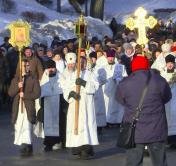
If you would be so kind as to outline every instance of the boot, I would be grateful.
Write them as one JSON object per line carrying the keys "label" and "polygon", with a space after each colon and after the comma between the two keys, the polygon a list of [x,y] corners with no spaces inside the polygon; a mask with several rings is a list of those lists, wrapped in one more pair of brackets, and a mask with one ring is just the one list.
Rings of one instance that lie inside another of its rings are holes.
{"label": "boot", "polygon": [[44,148],[45,153],[46,152],[49,152],[53,150],[52,147],[53,146],[46,145]]}
{"label": "boot", "polygon": [[22,144],[22,148],[20,150],[20,155],[23,157],[27,157],[32,156],[33,152],[33,148],[31,144]]}

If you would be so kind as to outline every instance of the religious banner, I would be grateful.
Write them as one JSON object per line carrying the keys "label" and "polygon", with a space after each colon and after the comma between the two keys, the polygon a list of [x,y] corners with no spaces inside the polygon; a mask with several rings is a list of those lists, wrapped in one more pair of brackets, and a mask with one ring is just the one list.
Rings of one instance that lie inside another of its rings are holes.
{"label": "religious banner", "polygon": [[15,22],[13,22],[9,25],[8,26],[9,30],[10,28],[11,36],[9,42],[14,46],[18,46],[20,50],[21,49],[23,49],[21,48],[25,46],[29,46],[29,45],[31,41],[30,40],[30,33],[31,25],[26,22],[25,22],[21,20]]}
{"label": "religious banner", "polygon": [[[29,46],[30,42],[31,42],[30,37],[30,31],[31,27],[28,23],[21,20],[15,22],[13,22],[9,25],[8,26],[9,29],[11,34],[9,42],[11,43],[13,47],[16,47],[16,45],[19,49],[19,78],[22,83],[24,81],[22,77],[24,69],[24,65],[22,63],[22,58],[21,51],[24,46],[26,47]],[[23,98],[20,98],[21,111],[23,114]],[[23,92],[23,88],[19,88],[20,92]]]}
{"label": "religious banner", "polygon": [[148,39],[146,35],[147,34],[146,32],[146,28],[149,27],[150,29],[155,28],[153,27],[157,24],[157,20],[152,16],[148,17],[150,18],[146,18],[147,16],[147,12],[144,8],[140,7],[135,11],[134,16],[136,17],[134,18],[129,18],[126,22],[126,27],[130,29],[130,30],[134,30],[136,27],[138,30],[138,36],[137,43],[140,45],[144,45],[148,43]]}

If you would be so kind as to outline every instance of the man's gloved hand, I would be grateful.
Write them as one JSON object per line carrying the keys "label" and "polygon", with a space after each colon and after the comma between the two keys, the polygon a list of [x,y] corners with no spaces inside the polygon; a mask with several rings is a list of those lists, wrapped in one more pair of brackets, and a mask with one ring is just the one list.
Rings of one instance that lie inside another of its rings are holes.
{"label": "man's gloved hand", "polygon": [[71,91],[69,94],[68,100],[69,99],[72,97],[76,100],[79,100],[80,99],[80,95],[75,92],[76,91]]}
{"label": "man's gloved hand", "polygon": [[86,81],[80,78],[77,78],[76,81],[76,85],[80,85],[85,87],[86,85]]}

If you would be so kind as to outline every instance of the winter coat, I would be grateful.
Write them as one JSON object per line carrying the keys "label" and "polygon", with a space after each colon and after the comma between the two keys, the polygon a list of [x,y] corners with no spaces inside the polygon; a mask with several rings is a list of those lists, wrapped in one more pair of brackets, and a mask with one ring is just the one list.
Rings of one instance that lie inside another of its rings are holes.
{"label": "winter coat", "polygon": [[14,49],[10,49],[12,50],[9,50],[6,56],[9,66],[10,78],[11,81],[15,75],[16,70],[19,58],[19,52]]}
{"label": "winter coat", "polygon": [[[140,113],[139,120],[137,121],[135,133],[135,142],[138,143],[150,143],[154,142],[165,141],[167,138],[168,131],[167,127],[167,123],[165,109],[165,105],[171,98],[172,97],[171,90],[168,83],[167,83],[165,79],[161,77],[158,73],[153,70],[151,70],[151,78],[146,96],[145,95],[144,101],[142,107],[142,112]],[[132,122],[132,118],[137,107],[148,76],[148,71],[142,70],[140,70],[133,73],[128,77],[122,80],[119,84],[117,88],[117,99],[123,106],[124,104],[125,110],[123,120],[125,122]]]}
{"label": "winter coat", "polygon": [[125,67],[128,75],[132,74],[131,73],[131,62],[130,58],[128,58],[125,54],[121,56],[121,65],[122,63]]}
{"label": "winter coat", "polygon": [[[24,95],[24,99],[23,97],[24,104],[26,108],[28,119],[32,124],[34,124],[36,120],[35,100],[36,99],[40,97],[41,91],[40,85],[38,80],[37,78],[30,75],[28,76],[26,76],[24,83],[24,90],[23,88]],[[19,109],[19,99],[20,101],[19,92],[18,84],[19,80],[19,77],[14,77],[12,81],[8,92],[9,94],[9,96],[13,97],[12,115],[12,123],[15,124],[15,122],[16,122]]]}

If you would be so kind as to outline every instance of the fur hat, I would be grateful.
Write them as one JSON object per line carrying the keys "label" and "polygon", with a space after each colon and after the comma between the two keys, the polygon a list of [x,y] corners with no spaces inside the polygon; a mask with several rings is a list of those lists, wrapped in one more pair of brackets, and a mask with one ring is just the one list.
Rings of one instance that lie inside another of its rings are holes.
{"label": "fur hat", "polygon": [[47,61],[46,60],[45,67],[46,69],[51,68],[56,68],[56,64],[55,61],[54,61],[50,59]]}
{"label": "fur hat", "polygon": [[65,58],[68,65],[69,64],[76,63],[76,54],[72,52],[68,52],[70,53],[67,53]]}
{"label": "fur hat", "polygon": [[171,54],[168,54],[165,58],[166,63],[170,62],[175,63],[175,56]]}
{"label": "fur hat", "polygon": [[91,52],[89,55],[90,58],[96,58],[97,60],[97,53],[95,52]]}

